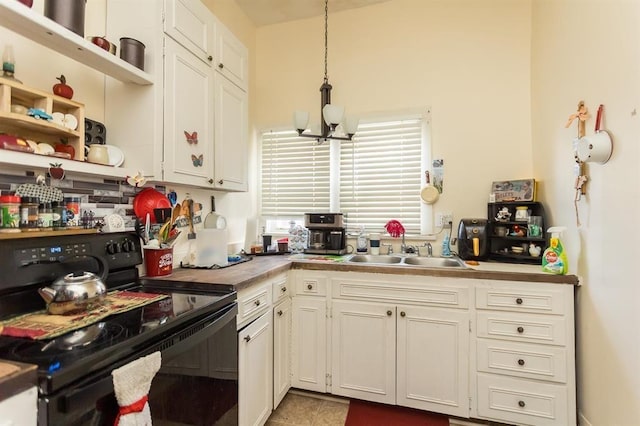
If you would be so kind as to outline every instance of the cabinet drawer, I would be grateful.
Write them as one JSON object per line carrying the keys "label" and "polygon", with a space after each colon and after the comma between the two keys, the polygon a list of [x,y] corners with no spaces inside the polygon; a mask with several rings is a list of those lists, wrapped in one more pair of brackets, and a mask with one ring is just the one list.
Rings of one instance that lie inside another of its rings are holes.
{"label": "cabinet drawer", "polygon": [[287,276],[284,275],[277,278],[273,281],[272,288],[272,299],[274,304],[285,298],[289,296],[291,292],[288,286]]}
{"label": "cabinet drawer", "polygon": [[259,316],[270,308],[271,304],[271,295],[272,289],[270,283],[266,283],[257,286],[251,287],[238,293],[238,305],[237,328],[240,329],[251,321]]}
{"label": "cabinet drawer", "polygon": [[494,340],[477,339],[477,370],[483,372],[501,374],[520,377],[566,383],[567,377],[567,352],[564,348],[545,345],[535,345],[531,344]]}
{"label": "cabinet drawer", "polygon": [[566,322],[563,317],[548,315],[518,314],[507,312],[499,312],[477,311],[477,337],[503,339],[525,342],[565,346],[567,341],[567,331]]}
{"label": "cabinet drawer", "polygon": [[575,420],[569,422],[567,399],[567,388],[561,385],[549,384],[494,375],[483,375],[478,375],[478,415],[482,418],[494,419],[504,422],[515,424],[544,426],[549,425],[563,425],[575,424]]}
{"label": "cabinet drawer", "polygon": [[[530,285],[531,288],[525,288],[515,285],[511,286],[507,284],[499,287],[487,286],[478,286],[476,290],[476,308],[481,309],[504,310],[524,312],[552,314],[564,315],[568,309],[565,306],[566,301],[564,289],[555,285]],[[559,288],[547,288],[550,286],[554,286]]]}
{"label": "cabinet drawer", "polygon": [[298,279],[296,283],[296,294],[301,295],[312,295],[325,296],[327,293],[327,279],[324,277],[318,277],[306,276]]}

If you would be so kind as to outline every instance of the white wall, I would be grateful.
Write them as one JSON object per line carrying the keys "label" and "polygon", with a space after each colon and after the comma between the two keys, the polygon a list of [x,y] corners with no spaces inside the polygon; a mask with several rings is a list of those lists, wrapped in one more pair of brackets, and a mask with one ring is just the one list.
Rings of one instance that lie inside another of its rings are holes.
{"label": "white wall", "polygon": [[[541,195],[555,223],[568,226],[565,242],[569,255],[571,272],[581,275],[583,285],[577,290],[578,386],[578,404],[584,424],[598,426],[630,426],[640,424],[640,374],[638,367],[640,356],[640,282],[635,264],[639,256],[640,227],[636,225],[640,203],[640,175],[638,166],[640,158],[640,66],[640,2],[633,0],[534,0],[533,4],[532,71],[532,127],[535,176],[545,176]],[[604,104],[604,128],[611,133],[614,143],[613,155],[606,165],[588,164],[588,194],[578,203],[582,226],[575,225],[572,139],[577,135],[576,125],[564,129],[568,116],[575,112],[578,100],[584,100],[592,116],[586,121],[586,134],[593,134],[597,105]]]}
{"label": "white wall", "polygon": [[[529,1],[492,0],[451,0],[445,1],[419,0],[395,0],[377,5],[329,14],[329,81],[333,85],[332,102],[345,106],[348,114],[364,115],[369,113],[431,107],[432,121],[433,157],[445,159],[445,178],[444,191],[433,211],[449,211],[454,213],[454,228],[462,217],[486,217],[486,205],[492,181],[532,177],[530,113],[530,33],[531,13]],[[274,126],[290,127],[292,112],[298,108],[311,112],[311,121],[319,122],[320,88],[324,73],[324,17],[308,19],[258,28],[256,47],[256,79],[257,101],[255,121],[257,128],[266,130]]]}

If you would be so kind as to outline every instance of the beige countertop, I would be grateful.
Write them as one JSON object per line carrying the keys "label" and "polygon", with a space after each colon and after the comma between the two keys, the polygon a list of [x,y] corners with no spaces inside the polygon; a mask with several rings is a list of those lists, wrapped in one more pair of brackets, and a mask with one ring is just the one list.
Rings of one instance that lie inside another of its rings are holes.
{"label": "beige countertop", "polygon": [[492,262],[480,262],[475,266],[470,266],[469,269],[416,267],[407,265],[399,266],[393,266],[366,264],[358,264],[343,262],[347,257],[331,256],[324,258],[320,256],[310,256],[306,260],[304,255],[291,256],[276,255],[272,256],[254,256],[251,261],[220,269],[194,269],[182,268],[174,269],[170,276],[152,278],[153,280],[191,282],[202,284],[222,285],[237,290],[291,269],[322,270],[379,273],[399,275],[414,275],[464,278],[556,283],[560,284],[579,285],[579,278],[574,275],[555,275],[541,272],[541,266],[533,265],[515,264]]}
{"label": "beige countertop", "polygon": [[20,363],[11,361],[0,360],[0,402],[12,396],[30,388],[37,384],[36,365]]}

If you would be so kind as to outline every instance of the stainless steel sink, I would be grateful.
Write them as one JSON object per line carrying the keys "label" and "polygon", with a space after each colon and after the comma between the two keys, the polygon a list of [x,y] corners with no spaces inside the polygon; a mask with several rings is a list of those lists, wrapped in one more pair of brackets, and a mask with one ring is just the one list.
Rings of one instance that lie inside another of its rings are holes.
{"label": "stainless steel sink", "polygon": [[457,268],[466,269],[467,267],[462,260],[456,257],[422,257],[412,256],[390,255],[370,255],[358,254],[350,257],[346,262],[351,263],[379,265],[383,264],[391,266],[411,266],[437,268]]}
{"label": "stainless steel sink", "polygon": [[397,264],[401,263],[402,259],[401,257],[384,255],[353,255],[347,262],[362,263],[389,264]]}
{"label": "stainless steel sink", "polygon": [[430,257],[404,257],[404,263],[408,265],[417,266],[434,267],[438,268],[442,267],[447,268],[468,268],[460,258]]}

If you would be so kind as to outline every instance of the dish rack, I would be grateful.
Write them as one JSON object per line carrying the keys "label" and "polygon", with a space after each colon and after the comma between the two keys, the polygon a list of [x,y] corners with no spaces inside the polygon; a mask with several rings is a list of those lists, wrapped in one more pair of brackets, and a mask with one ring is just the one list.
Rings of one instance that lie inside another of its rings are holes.
{"label": "dish rack", "polygon": [[[32,140],[37,143],[44,142],[53,146],[65,138],[75,150],[74,160],[84,161],[84,147],[85,131],[84,127],[85,111],[83,104],[49,93],[28,87],[16,81],[0,77],[0,132],[14,135],[26,140]],[[78,126],[75,130],[70,129],[54,122],[35,118],[22,113],[12,112],[11,105],[18,105],[28,109],[33,108],[41,109],[50,116],[54,113],[70,114],[77,120]]]}

